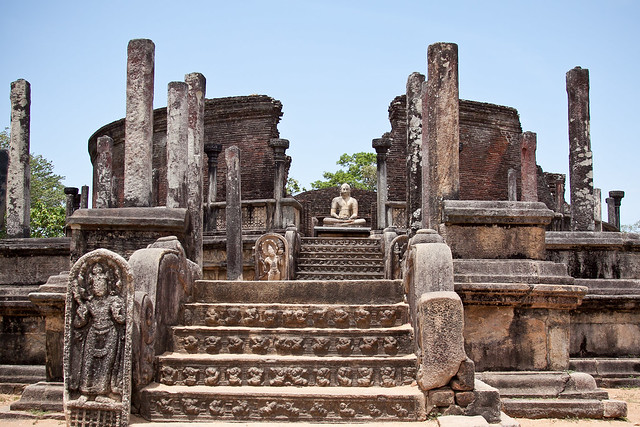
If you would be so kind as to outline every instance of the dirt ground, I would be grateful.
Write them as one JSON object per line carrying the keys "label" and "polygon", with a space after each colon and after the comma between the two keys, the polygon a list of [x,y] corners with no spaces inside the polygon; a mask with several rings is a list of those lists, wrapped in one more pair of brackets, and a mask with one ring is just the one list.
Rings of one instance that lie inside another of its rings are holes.
{"label": "dirt ground", "polygon": [[[584,426],[591,427],[617,427],[640,426],[640,388],[630,388],[626,389],[605,389],[609,394],[610,399],[621,400],[626,401],[628,405],[628,415],[626,420],[596,420],[574,419],[543,419],[539,420],[517,419],[520,423],[522,427],[580,427]],[[40,419],[24,419],[20,420],[10,419],[0,419],[0,425],[3,427],[57,427],[66,425],[63,420]],[[4,395],[0,394],[0,406],[5,406],[19,397],[14,395]],[[435,420],[420,424],[426,427],[436,427],[438,424]],[[205,426],[206,424],[197,423],[196,425]],[[402,425],[401,422],[396,425]]]}

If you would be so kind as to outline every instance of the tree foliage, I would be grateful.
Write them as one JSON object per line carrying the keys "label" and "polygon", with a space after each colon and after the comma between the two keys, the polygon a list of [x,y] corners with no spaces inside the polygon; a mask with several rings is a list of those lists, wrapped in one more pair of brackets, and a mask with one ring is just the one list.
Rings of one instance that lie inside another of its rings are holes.
{"label": "tree foliage", "polygon": [[623,225],[621,227],[621,231],[635,233],[640,233],[640,220],[637,221],[637,222],[633,224]]}
{"label": "tree foliage", "polygon": [[293,178],[289,177],[287,181],[286,188],[286,193],[292,195],[294,195],[302,192],[307,191],[306,188],[302,187],[301,186],[298,180],[297,180]]}
{"label": "tree foliage", "polygon": [[[54,164],[41,155],[30,154],[30,201],[31,205],[30,218],[31,237],[59,237],[64,235],[63,230],[65,223],[65,203],[64,186],[61,181],[65,178],[54,173]],[[0,134],[0,149],[9,149],[9,133],[7,127]]]}
{"label": "tree foliage", "polygon": [[324,188],[337,187],[344,183],[348,183],[353,188],[369,190],[376,190],[377,157],[375,153],[361,152],[352,154],[342,154],[336,164],[342,167],[335,172],[324,172],[323,175],[324,180],[318,180],[311,183],[312,189],[320,189]]}

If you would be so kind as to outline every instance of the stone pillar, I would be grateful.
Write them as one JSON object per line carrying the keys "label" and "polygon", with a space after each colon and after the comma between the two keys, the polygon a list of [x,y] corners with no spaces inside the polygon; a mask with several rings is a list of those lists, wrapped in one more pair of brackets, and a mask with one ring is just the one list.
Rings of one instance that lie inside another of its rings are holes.
{"label": "stone pillar", "polygon": [[[427,125],[423,127],[423,140],[427,142],[428,160],[425,159],[425,154],[423,150],[423,175],[428,176],[428,198],[423,192],[423,227],[437,229],[443,220],[443,200],[457,200],[459,196],[459,115],[458,62],[458,48],[456,44],[450,43],[436,43],[428,46],[428,80],[426,84],[426,103],[423,103],[423,120]],[[429,224],[425,224],[425,212],[429,213]]]}
{"label": "stone pillar", "polygon": [[4,230],[5,224],[6,200],[7,179],[8,167],[8,159],[9,157],[8,150],[4,149],[0,149],[0,231]]}
{"label": "stone pillar", "polygon": [[226,185],[226,228],[227,246],[226,250],[227,254],[227,280],[243,280],[243,268],[242,225],[241,192],[240,157],[240,149],[236,146],[231,146],[225,150],[225,159],[227,168]]}
{"label": "stone pillar", "polygon": [[612,225],[619,230],[621,226],[620,221],[620,211],[621,201],[625,194],[624,191],[618,191],[614,190],[609,192],[609,196],[606,200],[608,207],[608,222]]}
{"label": "stone pillar", "polygon": [[26,80],[20,79],[11,83],[11,122],[6,204],[7,208],[7,216],[6,225],[7,237],[14,238],[30,237],[30,231],[30,115],[30,84]]}
{"label": "stone pillar", "polygon": [[212,208],[211,204],[215,202],[217,197],[217,165],[219,153],[223,150],[221,144],[208,143],[204,145],[204,150],[208,158],[208,180],[209,184],[207,200],[206,230],[210,231],[217,228],[217,212]]}
{"label": "stone pillar", "polygon": [[79,208],[84,209],[88,209],[89,188],[86,184],[81,187],[81,194],[80,199]]}
{"label": "stone pillar", "polygon": [[589,70],[576,67],[566,73],[566,88],[568,96],[569,146],[570,193],[571,215],[571,231],[595,231],[594,219],[593,178],[593,164],[590,137],[589,88]]}
{"label": "stone pillar", "polygon": [[152,165],[153,111],[154,81],[154,68],[155,46],[151,40],[143,39],[137,39],[129,41],[128,48],[126,100],[124,172],[124,207],[150,207],[152,203],[153,170]]}
{"label": "stone pillar", "polygon": [[188,162],[187,175],[188,189],[187,206],[190,214],[194,237],[194,251],[192,260],[202,268],[203,262],[203,177],[204,155],[204,117],[206,86],[206,78],[198,72],[185,75],[185,82],[189,85],[188,94]]}
{"label": "stone pillar", "polygon": [[188,149],[187,144],[188,122],[188,105],[187,100],[188,84],[183,82],[169,82],[168,87],[167,112],[167,140],[166,144],[167,170],[167,185],[166,208],[187,208],[187,191],[188,186],[187,177],[187,169]]}
{"label": "stone pillar", "polygon": [[275,210],[274,217],[274,229],[282,229],[286,226],[282,222],[282,210],[281,201],[284,196],[285,192],[287,169],[287,157],[285,153],[289,146],[289,141],[285,139],[270,139],[269,145],[274,151],[274,157],[276,169],[274,185]]}
{"label": "stone pillar", "polygon": [[537,133],[527,131],[522,134],[521,145],[521,201],[532,202],[538,202],[537,185],[537,168],[536,161]]}
{"label": "stone pillar", "polygon": [[508,200],[511,201],[517,201],[517,177],[516,172],[514,169],[510,168],[508,171],[507,182],[508,180]]}
{"label": "stone pillar", "polygon": [[69,218],[79,207],[79,189],[75,187],[65,187],[64,192],[66,196],[66,218]]}
{"label": "stone pillar", "polygon": [[422,166],[422,145],[423,101],[425,85],[425,76],[414,71],[408,78],[406,86],[407,138],[406,142],[407,146],[407,206],[406,210],[407,220],[407,227],[411,235],[415,234],[418,230],[422,228],[422,195],[423,189]]}
{"label": "stone pillar", "polygon": [[377,151],[377,228],[383,230],[387,227],[386,214],[386,205],[388,198],[387,167],[387,153],[392,144],[393,141],[387,134],[381,138],[372,139],[372,147]]}
{"label": "stone pillar", "polygon": [[601,189],[599,188],[594,188],[594,210],[595,232],[602,232],[602,210]]}
{"label": "stone pillar", "polygon": [[566,178],[564,174],[557,174],[555,181],[555,196],[556,212],[564,213],[564,207],[565,199],[564,201],[565,185],[565,180]]}
{"label": "stone pillar", "polygon": [[95,198],[93,201],[93,207],[99,209],[116,207],[113,182],[113,165],[112,161],[113,145],[113,141],[111,137],[107,136],[102,136],[97,139],[97,148],[96,171],[97,175],[95,193]]}

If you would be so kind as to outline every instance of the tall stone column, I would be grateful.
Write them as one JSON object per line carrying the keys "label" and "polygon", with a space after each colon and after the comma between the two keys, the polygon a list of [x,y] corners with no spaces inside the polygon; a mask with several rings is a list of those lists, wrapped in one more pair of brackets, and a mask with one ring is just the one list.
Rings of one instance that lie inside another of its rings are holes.
{"label": "tall stone column", "polygon": [[8,167],[8,163],[9,157],[8,150],[4,149],[0,149],[0,231],[4,230],[5,226],[6,199],[7,181]]}
{"label": "tall stone column", "polygon": [[188,84],[183,82],[169,82],[168,87],[167,112],[167,139],[166,146],[167,168],[167,186],[166,207],[171,208],[186,208],[188,187],[187,176],[187,169],[188,149],[187,145],[188,121],[188,105],[187,100]]}
{"label": "tall stone column", "polygon": [[204,145],[204,150],[208,158],[208,182],[209,184],[207,198],[206,221],[206,230],[210,231],[217,228],[217,213],[211,205],[216,201],[217,195],[217,166],[219,154],[222,150],[222,144],[208,143]]}
{"label": "tall stone column", "polygon": [[185,74],[185,81],[188,85],[188,165],[187,172],[188,192],[187,205],[191,218],[194,236],[194,250],[193,259],[202,269],[203,263],[203,177],[204,155],[204,121],[206,82],[204,75],[197,73]]}
{"label": "tall stone column", "polygon": [[[423,103],[423,138],[427,143],[428,161],[425,161],[425,154],[423,150],[423,175],[428,176],[428,198],[423,192],[423,224],[425,221],[425,211],[428,212],[429,224],[424,225],[429,228],[437,228],[443,219],[443,200],[457,200],[459,196],[459,102],[458,75],[458,49],[456,44],[450,43],[436,43],[428,46],[428,76],[426,94],[426,105]],[[426,120],[426,130],[424,125]]]}
{"label": "tall stone column", "polygon": [[536,159],[537,137],[536,133],[527,131],[522,134],[521,147],[521,200],[528,202],[538,202],[537,183],[537,170]]}
{"label": "tall stone column", "polygon": [[285,153],[289,146],[289,141],[285,139],[272,139],[269,141],[269,145],[274,151],[274,157],[276,169],[274,181],[274,193],[275,203],[274,224],[274,228],[279,229],[285,228],[282,222],[282,210],[281,201],[284,196],[286,183],[287,167],[287,157]]}
{"label": "tall stone column", "polygon": [[378,229],[383,230],[387,227],[386,214],[386,205],[388,198],[387,167],[387,153],[392,144],[393,140],[387,136],[380,138],[372,139],[372,147],[376,150],[377,156],[377,186],[376,190],[377,196],[377,223]]}
{"label": "tall stone column", "polygon": [[608,207],[608,222],[619,230],[621,226],[620,221],[620,211],[621,201],[625,194],[624,191],[618,191],[614,190],[609,192],[609,196],[606,200]]}
{"label": "tall stone column", "polygon": [[589,70],[576,67],[566,73],[566,88],[568,96],[569,146],[571,225],[571,231],[595,231],[594,221],[593,176],[593,164],[590,137],[589,88]]}
{"label": "tall stone column", "polygon": [[113,182],[113,163],[112,159],[113,153],[113,141],[111,137],[107,136],[102,136],[97,138],[97,148],[96,173],[97,177],[95,187],[95,197],[93,201],[93,207],[97,209],[106,208],[111,208],[116,207]]}
{"label": "tall stone column", "polygon": [[129,42],[128,47],[126,100],[124,172],[124,206],[129,207],[148,207],[152,205],[152,192],[153,181],[152,170],[154,70],[155,46],[151,40],[143,39],[134,39]]}
{"label": "tall stone column", "polygon": [[236,146],[231,146],[225,150],[225,159],[227,168],[226,185],[226,228],[227,246],[226,250],[227,254],[227,280],[243,280],[242,222],[241,195],[240,154],[240,149]]}
{"label": "tall stone column", "polygon": [[411,231],[411,235],[415,234],[418,230],[422,228],[422,195],[423,187],[422,168],[423,100],[425,92],[425,76],[414,71],[408,78],[406,86],[407,140],[407,206],[406,210],[407,220],[407,228]]}
{"label": "tall stone column", "polygon": [[30,84],[26,80],[20,79],[11,83],[11,122],[6,202],[7,206],[7,222],[6,226],[7,236],[11,238],[30,237],[30,150]]}
{"label": "tall stone column", "polygon": [[594,188],[594,209],[595,231],[598,232],[602,232],[602,209],[601,188]]}

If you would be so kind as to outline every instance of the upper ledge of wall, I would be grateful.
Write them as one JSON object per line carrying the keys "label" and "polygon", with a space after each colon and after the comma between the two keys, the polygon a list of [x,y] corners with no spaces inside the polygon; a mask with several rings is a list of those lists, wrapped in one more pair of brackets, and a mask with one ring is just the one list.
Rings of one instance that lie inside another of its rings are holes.
{"label": "upper ledge of wall", "polygon": [[454,200],[444,200],[444,222],[447,224],[454,224],[459,225],[466,224],[470,225],[489,224],[522,225],[547,225],[554,219],[554,212],[548,209],[544,203],[540,202],[496,201]]}
{"label": "upper ledge of wall", "polygon": [[555,232],[551,231],[546,233],[545,242],[548,250],[587,249],[591,250],[596,249],[634,251],[640,251],[640,234],[617,232]]}

